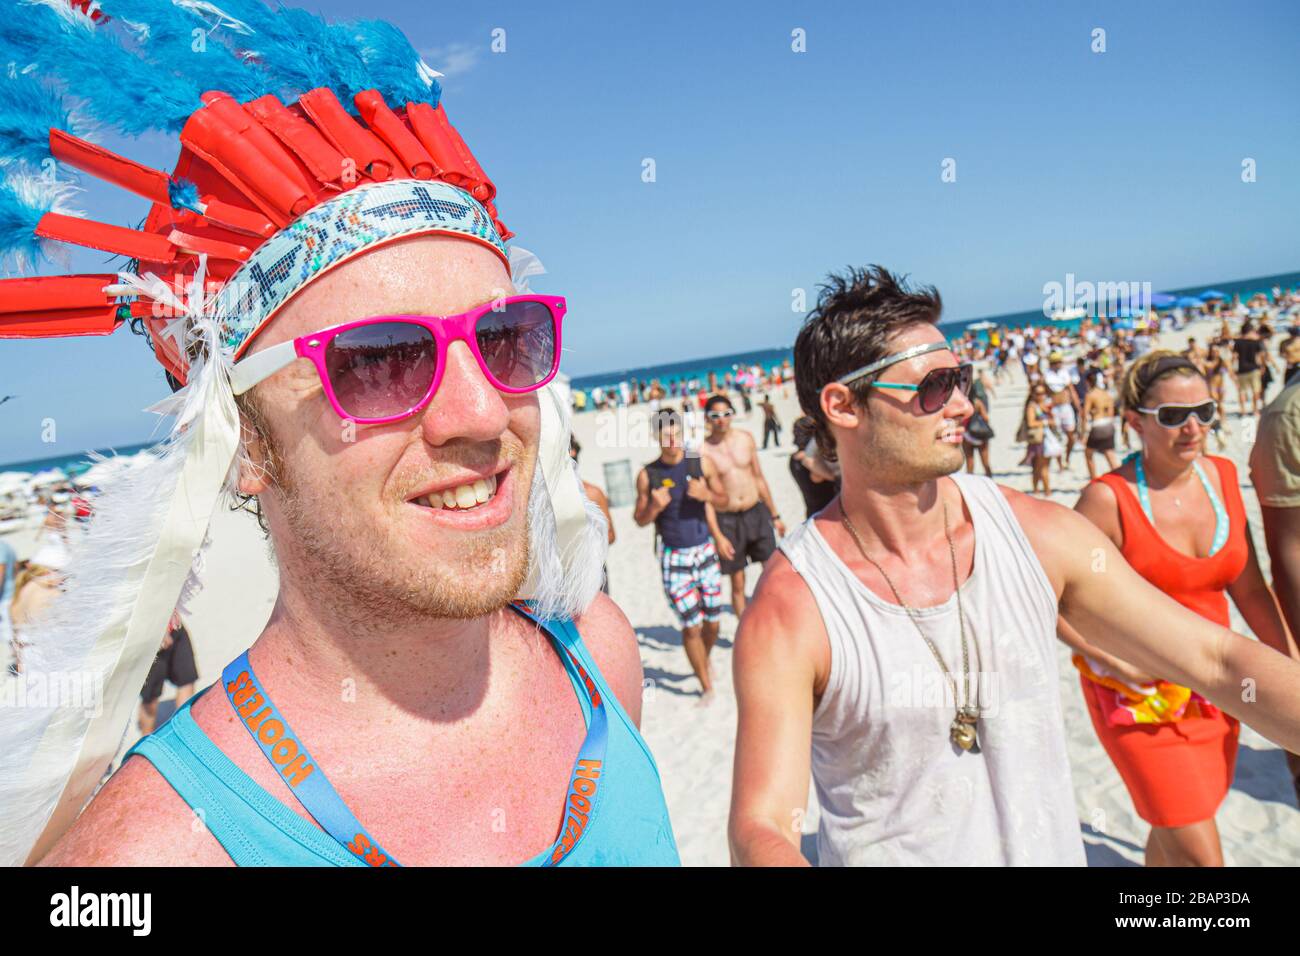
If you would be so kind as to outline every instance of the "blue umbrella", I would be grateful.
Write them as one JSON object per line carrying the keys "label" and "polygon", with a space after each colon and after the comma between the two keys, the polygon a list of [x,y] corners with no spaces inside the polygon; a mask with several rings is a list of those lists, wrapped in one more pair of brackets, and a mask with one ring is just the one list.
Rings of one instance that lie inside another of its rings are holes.
{"label": "blue umbrella", "polygon": [[1166,310],[1174,307],[1178,297],[1164,293],[1157,293],[1152,295],[1151,300],[1152,307],[1158,310]]}
{"label": "blue umbrella", "polygon": [[1203,301],[1227,299],[1227,297],[1224,293],[1217,290],[1207,290],[1200,294],[1199,299]]}
{"label": "blue umbrella", "polygon": [[1193,308],[1199,308],[1203,306],[1203,303],[1200,299],[1188,296],[1184,296],[1177,299],[1176,304],[1177,307],[1186,309]]}

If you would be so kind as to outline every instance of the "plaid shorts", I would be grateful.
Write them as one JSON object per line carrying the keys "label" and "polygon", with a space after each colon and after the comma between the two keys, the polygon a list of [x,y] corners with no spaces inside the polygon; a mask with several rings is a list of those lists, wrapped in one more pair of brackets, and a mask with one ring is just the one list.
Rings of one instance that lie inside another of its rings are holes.
{"label": "plaid shorts", "polygon": [[660,559],[664,591],[682,627],[692,627],[700,624],[702,620],[715,621],[720,620],[722,583],[718,554],[711,540],[700,545],[682,548],[674,548],[660,545]]}

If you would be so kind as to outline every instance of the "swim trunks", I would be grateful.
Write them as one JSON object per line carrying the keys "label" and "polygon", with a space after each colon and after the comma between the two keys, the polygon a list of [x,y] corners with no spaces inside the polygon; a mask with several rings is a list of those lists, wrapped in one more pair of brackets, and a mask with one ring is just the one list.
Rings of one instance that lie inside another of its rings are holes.
{"label": "swim trunks", "polygon": [[749,509],[739,512],[716,512],[718,527],[734,548],[734,558],[721,561],[721,573],[729,575],[742,570],[751,562],[764,563],[776,549],[775,535],[771,515],[763,501],[758,501]]}
{"label": "swim trunks", "polygon": [[715,621],[720,619],[722,585],[718,555],[712,540],[700,545],[680,548],[661,546],[660,557],[664,590],[681,627],[693,627],[699,625],[702,620]]}

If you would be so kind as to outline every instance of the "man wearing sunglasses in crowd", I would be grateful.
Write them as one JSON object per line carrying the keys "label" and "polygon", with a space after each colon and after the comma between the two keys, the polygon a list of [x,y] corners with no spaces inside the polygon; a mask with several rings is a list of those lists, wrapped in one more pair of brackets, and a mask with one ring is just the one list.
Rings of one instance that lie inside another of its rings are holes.
{"label": "man wearing sunglasses in crowd", "polygon": [[[1300,746],[1300,663],[1199,616],[1141,579],[1101,530],[1071,510],[963,473],[962,432],[973,409],[964,391],[970,380],[938,329],[942,300],[932,287],[913,291],[886,270],[876,266],[831,278],[795,342],[796,381],[802,408],[815,420],[821,452],[837,455],[844,476],[839,499],[787,536],[768,565],[737,636],[734,663],[739,722],[729,834],[734,861],[744,864],[801,864],[800,827],[811,773],[820,805],[820,864],[1085,864],[1063,727],[1055,648],[1058,614],[1108,652],[1196,691],[1287,748]],[[1248,703],[1241,698],[1246,678],[1256,690]]]}
{"label": "man wearing sunglasses in crowd", "polygon": [[732,610],[738,619],[744,613],[746,605],[745,568],[752,562],[763,563],[775,552],[777,536],[785,534],[785,526],[775,508],[770,491],[762,471],[755,439],[748,430],[731,428],[735,410],[726,395],[715,394],[706,401],[705,414],[709,431],[700,449],[702,456],[710,460],[726,491],[727,503],[715,508],[721,536],[718,540],[722,574],[729,579]]}
{"label": "man wearing sunglasses in crowd", "polygon": [[[429,226],[412,236],[410,220],[427,208],[406,202],[390,220],[399,232],[318,271],[257,325],[237,354],[231,377],[243,427],[239,492],[256,497],[279,572],[279,593],[264,631],[218,680],[137,747],[45,861],[58,864],[349,865],[677,864],[677,854],[655,764],[638,732],[642,673],[635,636],[623,613],[602,593],[575,619],[534,619],[532,605],[515,602],[534,564],[542,579],[535,593],[565,587],[545,485],[539,483],[550,395],[541,391],[558,371],[564,299],[513,293],[505,246],[475,198],[444,183],[388,181],[367,188],[440,197]],[[305,214],[316,225],[334,203],[350,201],[348,192]],[[464,208],[474,227],[457,229],[452,208]],[[561,444],[560,478],[577,478]],[[265,266],[262,246],[247,266]],[[600,573],[597,552],[586,571]]]}

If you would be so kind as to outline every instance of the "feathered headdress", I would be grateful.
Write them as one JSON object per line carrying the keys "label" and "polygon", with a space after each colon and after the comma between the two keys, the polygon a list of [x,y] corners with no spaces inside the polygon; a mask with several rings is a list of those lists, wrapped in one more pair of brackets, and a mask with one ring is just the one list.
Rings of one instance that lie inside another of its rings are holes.
{"label": "feathered headdress", "polygon": [[[330,24],[304,10],[267,8],[261,0],[45,0],[0,0],[8,12],[0,38],[0,251],[7,266],[30,269],[65,242],[125,256],[130,266],[115,274],[19,277],[0,280],[0,338],[109,334],[126,321],[143,331],[178,393],[155,409],[177,416],[170,436],[105,490],[67,571],[66,591],[37,629],[27,656],[29,673],[92,673],[103,682],[101,714],[70,706],[22,707],[0,724],[0,866],[38,859],[76,817],[115,754],[167,622],[182,593],[195,587],[196,558],[214,508],[237,474],[238,418],[230,383],[231,370],[254,338],[292,296],[319,275],[378,245],[411,235],[441,233],[485,245],[502,259],[523,291],[526,276],[543,271],[531,253],[505,244],[512,235],[497,217],[494,186],[446,118],[435,74],[394,26],[378,21]],[[605,544],[604,519],[585,497],[568,457],[568,406],[550,385],[541,392],[542,442],[529,505],[530,574],[524,591],[540,617],[577,616],[599,587]],[[94,221],[71,209],[75,169],[150,200],[140,229]],[[89,141],[105,128],[132,136],[152,129],[180,135],[181,155],[170,174],[131,161]]]}

